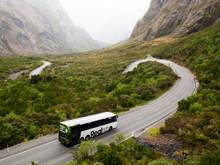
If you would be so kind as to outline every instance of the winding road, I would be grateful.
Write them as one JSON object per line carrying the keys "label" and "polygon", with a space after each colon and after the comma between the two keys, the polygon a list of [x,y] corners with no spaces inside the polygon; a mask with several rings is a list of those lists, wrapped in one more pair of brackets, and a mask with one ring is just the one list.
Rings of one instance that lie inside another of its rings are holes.
{"label": "winding road", "polygon": [[[52,63],[47,61],[43,61],[43,65],[42,65],[31,72],[29,76],[31,77],[35,75],[39,75],[44,69],[52,64]],[[20,72],[16,72],[10,75],[9,76],[7,80],[15,80],[23,73],[28,72],[28,70],[26,69],[22,70],[18,71]]]}
{"label": "winding road", "polygon": [[[150,56],[148,58],[141,60],[135,62],[128,66],[124,73],[131,71],[141,63],[149,61],[155,61],[166,65],[172,68],[174,71],[180,78],[170,90],[165,93],[157,99],[152,101],[147,104],[142,106],[136,107],[125,113],[119,116],[118,121],[118,129],[112,131],[97,138],[102,139],[108,142],[113,141],[117,134],[122,134],[126,136],[130,136],[134,133],[136,136],[145,130],[145,129],[153,124],[171,116],[176,111],[179,101],[188,97],[195,93],[198,85],[195,80],[194,76],[189,70],[170,61],[157,59]],[[30,148],[22,149],[22,145],[17,147],[17,152],[13,153],[13,151],[5,150],[5,152],[9,152],[3,157],[0,157],[0,165],[28,165],[32,161],[34,161],[40,165],[48,163],[49,164],[58,164],[62,162],[66,162],[72,160],[70,149],[65,147],[59,143],[55,135],[52,139],[39,144],[34,142],[27,142],[30,144]],[[32,146],[31,143],[35,143]]]}

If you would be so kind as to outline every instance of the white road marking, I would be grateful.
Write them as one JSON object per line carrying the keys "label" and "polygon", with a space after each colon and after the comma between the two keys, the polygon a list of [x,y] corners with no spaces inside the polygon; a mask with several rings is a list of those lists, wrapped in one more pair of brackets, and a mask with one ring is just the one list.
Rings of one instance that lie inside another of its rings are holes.
{"label": "white road marking", "polygon": [[32,150],[35,149],[42,147],[42,146],[50,144],[55,142],[58,140],[53,140],[53,141],[46,143],[40,145],[26,150],[12,155],[6,157],[2,159],[0,159],[0,162],[8,159],[22,154]]}

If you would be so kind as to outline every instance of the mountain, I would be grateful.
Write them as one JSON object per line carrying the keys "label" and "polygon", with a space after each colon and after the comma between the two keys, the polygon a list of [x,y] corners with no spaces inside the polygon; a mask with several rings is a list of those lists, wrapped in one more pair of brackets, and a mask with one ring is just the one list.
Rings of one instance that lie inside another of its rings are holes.
{"label": "mountain", "polygon": [[86,31],[74,25],[61,6],[57,0],[1,0],[0,3],[0,55],[10,55],[15,53],[19,55],[30,54],[59,53],[65,53],[85,51],[100,48],[104,45],[92,39]]}
{"label": "mountain", "polygon": [[220,16],[220,0],[151,0],[151,4],[149,9],[142,19],[137,23],[132,33],[131,38],[137,38],[140,40],[151,40],[160,37],[168,35],[175,37],[181,37],[187,34],[193,33],[198,31],[212,24],[217,20],[219,20]]}

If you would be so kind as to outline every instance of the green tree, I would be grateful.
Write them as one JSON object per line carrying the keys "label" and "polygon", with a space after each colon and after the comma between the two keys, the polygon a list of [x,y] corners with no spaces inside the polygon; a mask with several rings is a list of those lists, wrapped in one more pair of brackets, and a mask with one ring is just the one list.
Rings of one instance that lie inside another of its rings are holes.
{"label": "green tree", "polygon": [[36,84],[41,81],[42,81],[42,77],[41,79],[40,75],[33,75],[32,77],[31,75],[30,83],[32,84]]}
{"label": "green tree", "polygon": [[94,155],[97,150],[97,143],[94,141],[83,141],[77,149],[78,149],[77,154],[76,156],[74,152],[73,155],[76,158],[78,162],[82,162],[82,161],[87,159],[92,155]]}
{"label": "green tree", "polygon": [[126,139],[124,135],[120,134],[118,134],[115,139],[116,143],[118,144],[122,142]]}
{"label": "green tree", "polygon": [[97,160],[105,165],[119,165],[123,163],[122,157],[121,157],[117,151],[109,147],[108,148],[100,149],[100,146],[99,148],[99,152],[97,152],[96,157]]}

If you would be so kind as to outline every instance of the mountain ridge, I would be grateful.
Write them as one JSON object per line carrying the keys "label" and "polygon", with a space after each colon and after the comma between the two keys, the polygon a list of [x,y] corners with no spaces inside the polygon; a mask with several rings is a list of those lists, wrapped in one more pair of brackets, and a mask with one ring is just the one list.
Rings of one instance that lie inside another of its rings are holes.
{"label": "mountain ridge", "polygon": [[2,0],[0,3],[0,55],[10,55],[15,54],[19,55],[28,54],[42,54],[49,53],[53,54],[68,53],[86,51],[101,48],[103,45],[99,42],[94,40],[85,30],[74,25],[57,0],[31,0],[33,1],[25,0]]}

